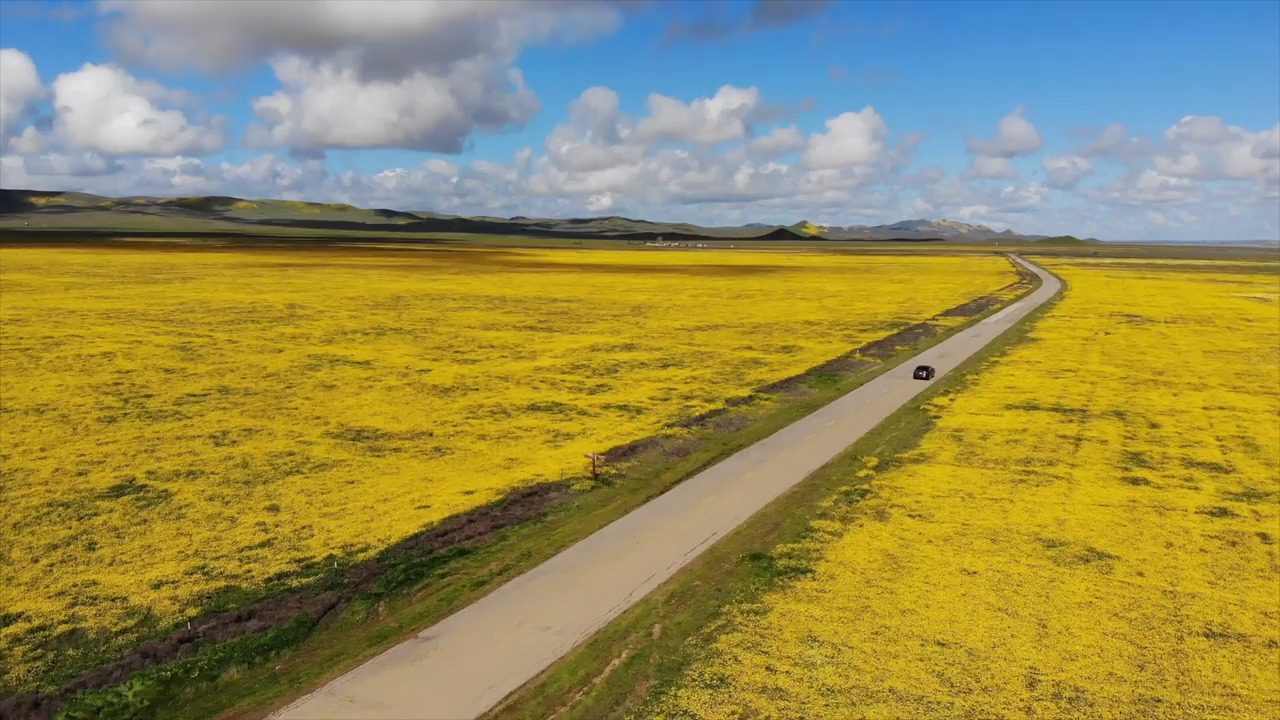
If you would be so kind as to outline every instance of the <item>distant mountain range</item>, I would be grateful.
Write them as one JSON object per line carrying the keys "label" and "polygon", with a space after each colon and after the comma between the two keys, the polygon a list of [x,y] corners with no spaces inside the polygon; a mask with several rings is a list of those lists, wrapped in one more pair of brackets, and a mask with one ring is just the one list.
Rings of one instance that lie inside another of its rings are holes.
{"label": "distant mountain range", "polygon": [[861,225],[830,229],[831,233],[854,239],[881,239],[888,236],[899,238],[915,238],[919,237],[938,238],[949,240],[995,241],[1007,239],[1036,240],[1046,239],[1047,236],[1018,233],[1012,230],[996,231],[986,225],[975,225],[947,219],[935,220],[916,219],[918,220],[905,220],[890,224],[870,226]]}
{"label": "distant mountain range", "polygon": [[[804,222],[787,227],[796,231],[829,239],[858,240],[954,240],[978,242],[1023,241],[1068,241],[1077,239],[1070,236],[1051,236],[1020,233],[1011,229],[997,231],[985,225],[975,225],[947,219],[933,220],[917,219],[879,225],[863,225],[820,227]],[[778,227],[760,223],[751,223],[741,227],[758,229]],[[1094,237],[1079,242],[1098,242]],[[813,232],[804,232],[811,227]]]}
{"label": "distant mountain range", "polygon": [[40,232],[73,229],[100,233],[123,232],[265,235],[313,233],[327,235],[355,232],[390,234],[466,234],[658,241],[725,239],[750,240],[833,240],[977,242],[1080,241],[1072,237],[1053,238],[1023,234],[949,220],[908,220],[886,225],[820,226],[804,220],[787,226],[756,223],[730,227],[709,227],[683,223],[662,223],[616,216],[568,219],[445,215],[432,212],[358,208],[347,204],[327,204],[280,200],[255,200],[222,196],[163,198],[141,196],[112,198],[83,193],[16,190],[0,190],[0,231]]}

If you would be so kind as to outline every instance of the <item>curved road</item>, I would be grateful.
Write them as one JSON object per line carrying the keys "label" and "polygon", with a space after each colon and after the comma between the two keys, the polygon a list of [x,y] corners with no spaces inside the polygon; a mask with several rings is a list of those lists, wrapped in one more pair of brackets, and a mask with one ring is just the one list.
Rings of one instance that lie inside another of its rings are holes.
{"label": "curved road", "polygon": [[[1034,292],[769,437],[750,446],[685,481],[462,610],[273,714],[272,718],[302,720],[373,718],[441,720],[471,719],[483,714],[666,580],[706,548],[838,454],[911,399],[1052,297],[1061,286],[1056,277],[1014,256],[1015,261],[1035,272],[1043,283]],[[916,364],[934,365],[939,376],[929,383],[911,379]]]}

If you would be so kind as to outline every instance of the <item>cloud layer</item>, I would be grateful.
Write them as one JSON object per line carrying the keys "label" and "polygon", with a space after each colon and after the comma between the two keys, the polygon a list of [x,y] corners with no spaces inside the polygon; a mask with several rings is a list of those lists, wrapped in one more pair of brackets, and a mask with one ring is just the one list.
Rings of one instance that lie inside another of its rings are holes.
{"label": "cloud layer", "polygon": [[[587,87],[565,108],[545,108],[516,63],[523,49],[540,43],[584,41],[614,32],[632,6],[626,3],[532,0],[426,4],[320,2],[252,3],[230,14],[220,2],[107,2],[101,8],[117,62],[87,64],[44,83],[36,65],[20,49],[0,49],[0,185],[118,195],[207,193],[347,202],[360,205],[471,214],[568,216],[613,213],[716,224],[811,221],[838,225],[949,217],[1030,232],[1096,235],[1117,239],[1206,238],[1227,222],[1239,236],[1280,236],[1280,126],[1249,129],[1210,115],[1171,118],[1168,128],[1154,137],[1136,137],[1121,123],[1074,131],[1069,137],[1044,137],[1026,106],[990,120],[990,131],[966,138],[927,137],[890,108],[826,107],[774,103],[756,86],[707,87],[703,96],[624,98],[608,86]],[[253,119],[242,133],[232,133],[227,119],[205,111],[200,98],[146,79],[149,68],[193,69],[203,73],[232,73],[266,63],[280,88],[249,101]],[[373,172],[333,171],[327,151],[377,148],[456,155],[486,135],[522,128],[540,112],[565,113],[563,122],[507,159],[460,162],[429,156]],[[818,16],[827,3],[758,2],[734,22],[714,20],[725,34],[765,31]],[[968,152],[968,170],[952,173],[917,160],[921,147],[935,152],[947,146]],[[234,163],[210,158],[239,145],[259,154]]]}
{"label": "cloud layer", "polygon": [[33,102],[44,94],[45,90],[42,84],[36,67],[28,55],[16,49],[0,49],[0,141],[4,139],[4,134],[21,121]]}
{"label": "cloud layer", "polygon": [[513,66],[522,47],[554,41],[578,41],[613,32],[622,20],[617,3],[580,0],[493,0],[465,3],[420,3],[397,0],[256,2],[237,4],[233,13],[222,0],[105,0],[108,40],[125,61],[143,66],[225,73],[269,62],[283,89],[251,103],[259,121],[249,134],[252,144],[314,153],[337,148],[397,148],[459,154],[472,133],[521,128],[540,107],[537,97],[525,86],[521,72]]}

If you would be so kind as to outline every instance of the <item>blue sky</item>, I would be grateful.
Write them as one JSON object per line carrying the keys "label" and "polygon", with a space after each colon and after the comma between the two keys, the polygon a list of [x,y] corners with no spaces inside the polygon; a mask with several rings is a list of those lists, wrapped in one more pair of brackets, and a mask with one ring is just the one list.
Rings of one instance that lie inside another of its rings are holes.
{"label": "blue sky", "polygon": [[[284,3],[188,2],[171,3],[0,3],[2,185],[124,194],[174,195],[213,192],[467,213],[541,215],[623,214],[709,223],[811,220],[827,224],[870,224],[912,217],[947,217],[1032,232],[1065,232],[1119,239],[1239,240],[1280,237],[1280,2],[1149,3],[889,3],[813,2],[485,3],[421,6],[408,0],[323,11],[303,0]],[[777,130],[776,143],[757,142]]]}

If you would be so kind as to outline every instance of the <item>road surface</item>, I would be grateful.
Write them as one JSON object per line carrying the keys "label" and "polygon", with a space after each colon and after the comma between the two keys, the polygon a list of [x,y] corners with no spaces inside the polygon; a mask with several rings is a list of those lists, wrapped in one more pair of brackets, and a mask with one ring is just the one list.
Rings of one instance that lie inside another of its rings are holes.
{"label": "road surface", "polygon": [[[750,446],[685,481],[462,610],[273,714],[281,720],[362,719],[463,720],[483,714],[673,575],[706,548],[849,446],[880,422],[1053,296],[1061,283],[1033,264],[1014,258],[1039,276],[1043,283],[1034,292],[769,437]],[[928,382],[911,379],[916,364],[934,365],[938,377]]]}

